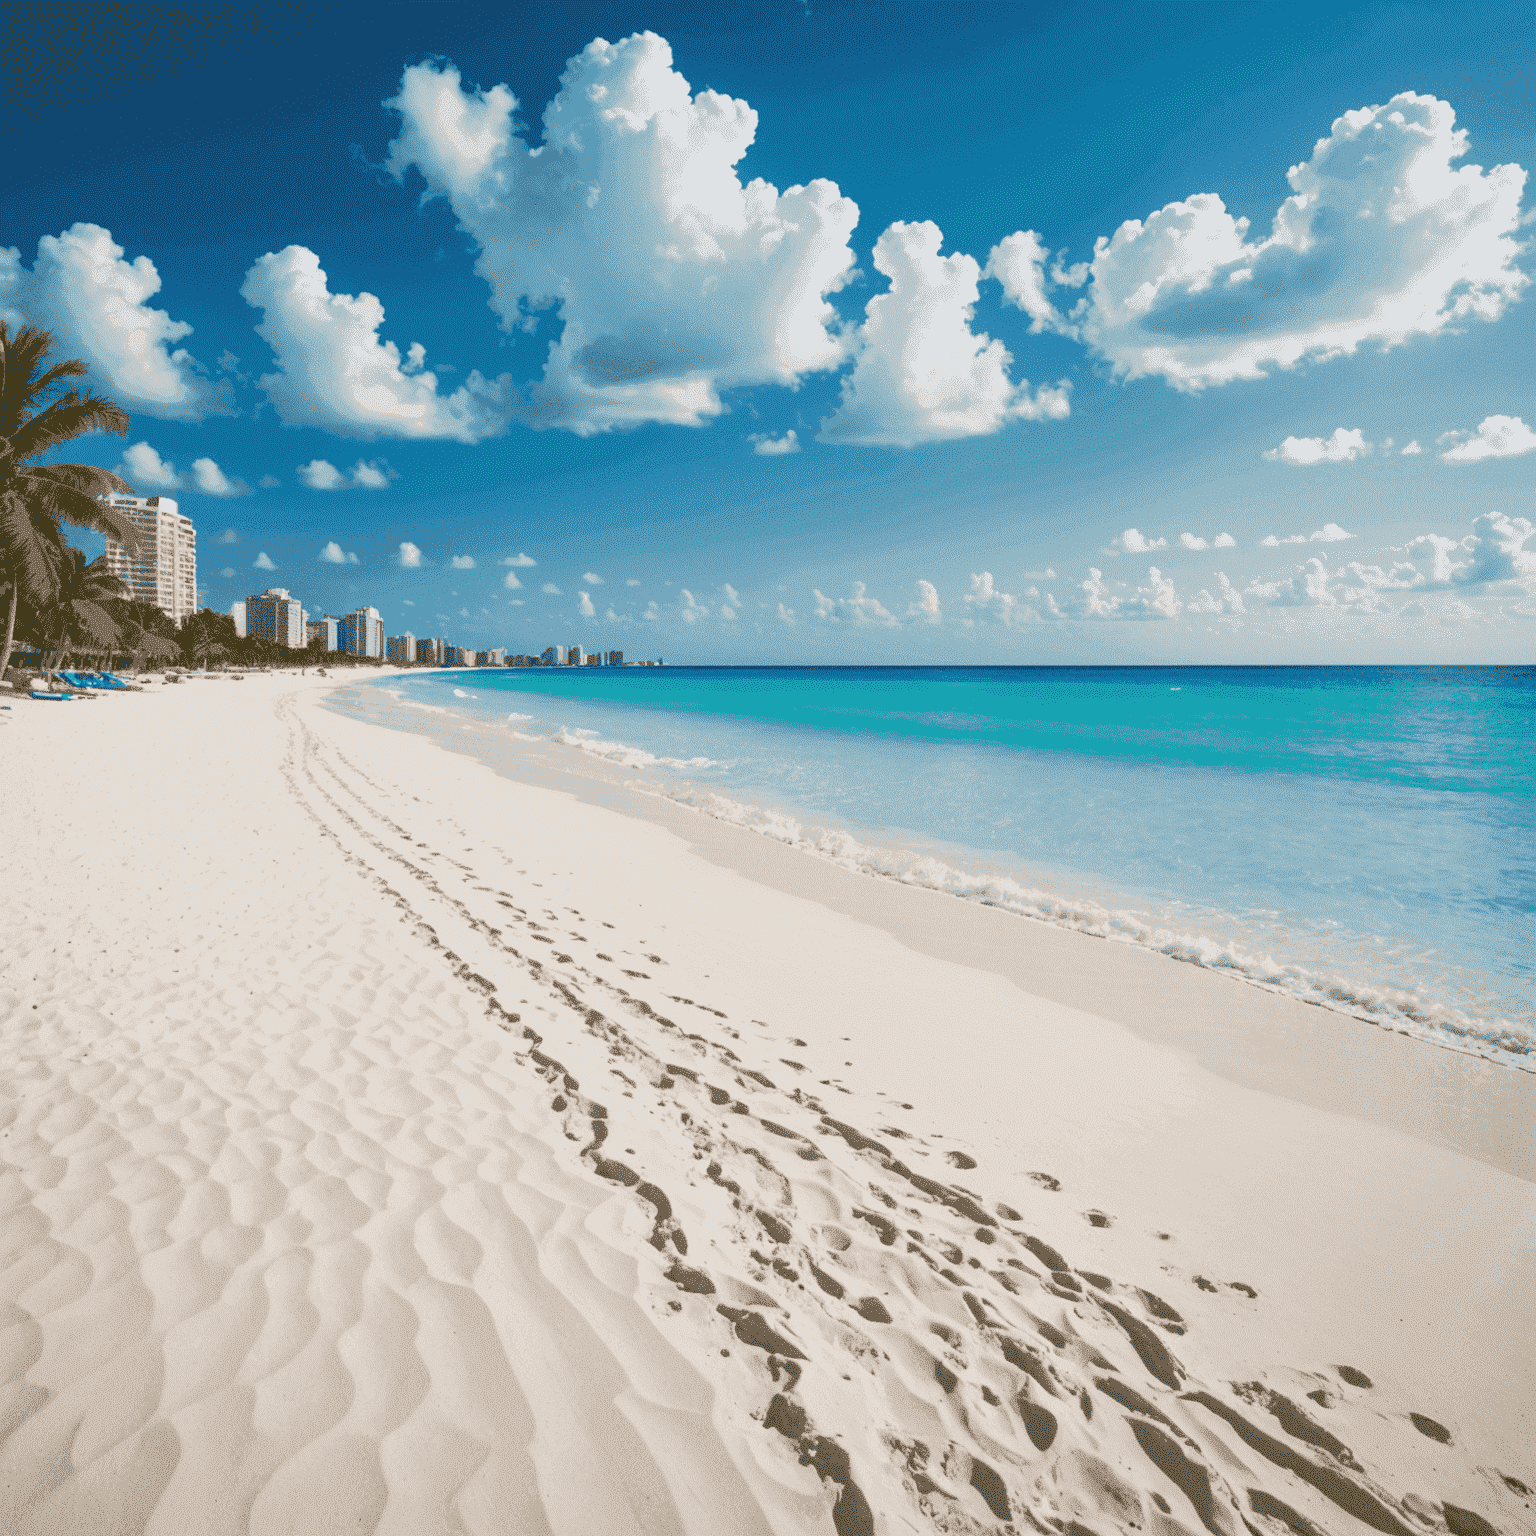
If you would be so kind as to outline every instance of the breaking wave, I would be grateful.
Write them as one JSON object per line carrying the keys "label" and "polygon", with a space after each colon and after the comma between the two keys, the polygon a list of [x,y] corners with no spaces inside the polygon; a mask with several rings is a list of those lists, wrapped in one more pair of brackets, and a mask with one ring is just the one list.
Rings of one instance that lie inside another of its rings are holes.
{"label": "breaking wave", "polygon": [[569,728],[562,725],[553,732],[550,739],[565,745],[576,747],[594,756],[617,765],[636,769],[658,767],[697,770],[723,766],[716,760],[701,756],[684,759],[656,755],[619,741],[603,738],[597,731],[581,728]]}

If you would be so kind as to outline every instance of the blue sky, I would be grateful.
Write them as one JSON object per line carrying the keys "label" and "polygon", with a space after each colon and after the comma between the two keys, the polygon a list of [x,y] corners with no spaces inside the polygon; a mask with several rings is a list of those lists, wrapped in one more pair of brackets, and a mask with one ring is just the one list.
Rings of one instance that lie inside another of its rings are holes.
{"label": "blue sky", "polygon": [[135,418],[130,439],[88,439],[80,453],[178,501],[199,527],[200,584],[210,607],[282,583],[314,613],[377,604],[388,628],[528,651],[555,641],[684,661],[1529,661],[1536,628],[1536,414],[1529,166],[1536,52],[1530,7],[786,4],[750,6],[285,6],[233,19],[188,6],[104,13],[84,41],[41,4],[8,6],[20,57],[0,249],[0,312],[51,326]]}

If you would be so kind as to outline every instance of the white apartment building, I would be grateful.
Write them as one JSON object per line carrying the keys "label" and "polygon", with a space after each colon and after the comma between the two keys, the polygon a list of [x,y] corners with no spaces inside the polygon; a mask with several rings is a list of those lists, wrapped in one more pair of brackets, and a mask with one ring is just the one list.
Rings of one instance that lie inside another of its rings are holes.
{"label": "white apartment building", "polygon": [[263,637],[287,648],[303,649],[307,643],[306,618],[302,606],[286,589],[270,588],[263,593],[247,597],[245,608],[246,635]]}
{"label": "white apartment building", "polygon": [[417,641],[413,632],[406,632],[402,635],[387,638],[385,646],[386,659],[392,664],[401,665],[409,665],[415,663]]}
{"label": "white apartment building", "polygon": [[306,644],[313,644],[317,639],[322,642],[322,649],[328,652],[333,652],[339,650],[339,620],[328,615],[306,621]]}
{"label": "white apartment building", "polygon": [[143,537],[144,547],[139,555],[131,558],[123,544],[108,535],[105,554],[109,569],[121,580],[135,601],[155,604],[178,625],[197,610],[195,529],[191,519],[179,513],[176,500],[166,497],[138,498],[113,494],[103,499],[110,505],[126,514]]}
{"label": "white apartment building", "polygon": [[245,638],[247,633],[246,628],[246,604],[244,600],[237,600],[231,604],[230,615],[233,621],[238,638]]}
{"label": "white apartment building", "polygon": [[340,651],[382,661],[384,657],[384,630],[381,616],[375,607],[361,607],[340,618],[338,629],[338,647]]}

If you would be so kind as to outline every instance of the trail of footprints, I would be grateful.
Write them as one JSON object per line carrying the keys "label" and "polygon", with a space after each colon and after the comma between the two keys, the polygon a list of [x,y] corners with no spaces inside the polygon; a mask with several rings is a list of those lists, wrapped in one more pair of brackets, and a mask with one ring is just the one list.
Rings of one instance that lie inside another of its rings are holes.
{"label": "trail of footprints", "polygon": [[[1371,1379],[1348,1364],[1310,1372],[1309,1408],[1263,1382],[1201,1382],[1178,1356],[1186,1320],[1165,1298],[1082,1267],[1029,1230],[1026,1214],[979,1188],[983,1173],[965,1152],[946,1152],[947,1172],[975,1175],[967,1184],[915,1169],[898,1144],[931,1145],[896,1125],[862,1129],[814,1090],[848,1091],[787,1056],[785,1086],[740,1057],[740,1033],[722,1011],[661,989],[662,955],[633,948],[607,924],[543,901],[543,881],[502,890],[484,866],[498,858],[509,886],[521,873],[501,849],[464,847],[480,864],[465,863],[411,835],[411,801],[318,741],[290,708],[289,784],[323,831],[390,897],[463,983],[482,994],[489,1018],[524,1042],[526,1067],[546,1082],[549,1113],[578,1163],[632,1197],[651,1264],[658,1327],[687,1327],[718,1356],[719,1415],[756,1420],[754,1454],[795,1490],[822,1488],[838,1536],[875,1532],[875,1509],[904,1512],[906,1530],[947,1532],[1016,1531],[1095,1536],[1115,1531],[1192,1536],[1196,1525],[1218,1536],[1325,1536],[1364,1525],[1387,1536],[1510,1536],[1532,1506],[1531,1488],[1514,1474],[1484,1470],[1489,1503],[1505,1511],[1503,1528],[1477,1511],[1384,1487],[1324,1419],[1370,1403]],[[599,1100],[538,1029],[500,1000],[511,982],[618,1090],[617,1108]],[[662,1122],[672,1156],[666,1170],[639,1167],[622,1127],[643,1114]],[[1063,1196],[1055,1177],[1040,1171],[1009,1197],[1025,1204]],[[1258,1298],[1251,1285],[1194,1275],[1196,1289]],[[1403,1425],[1444,1444],[1451,1432],[1416,1412]],[[710,1239],[692,1248],[679,1209],[698,1212]],[[1086,1211],[1089,1227],[1111,1226],[1108,1212]]]}

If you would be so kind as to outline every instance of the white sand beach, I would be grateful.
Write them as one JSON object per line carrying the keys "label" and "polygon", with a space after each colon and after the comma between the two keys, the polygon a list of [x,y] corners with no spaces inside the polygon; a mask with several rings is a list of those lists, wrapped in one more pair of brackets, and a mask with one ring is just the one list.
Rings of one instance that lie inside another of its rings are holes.
{"label": "white sand beach", "polygon": [[1178,962],[841,869],[626,786],[578,753],[441,724],[412,735],[327,708],[334,678],[221,679],[66,706],[16,704],[0,734],[7,797],[0,923],[0,1533],[230,1533],[826,1533],[976,1532],[1486,1536],[1536,1530],[1536,1077],[1412,1040]]}

